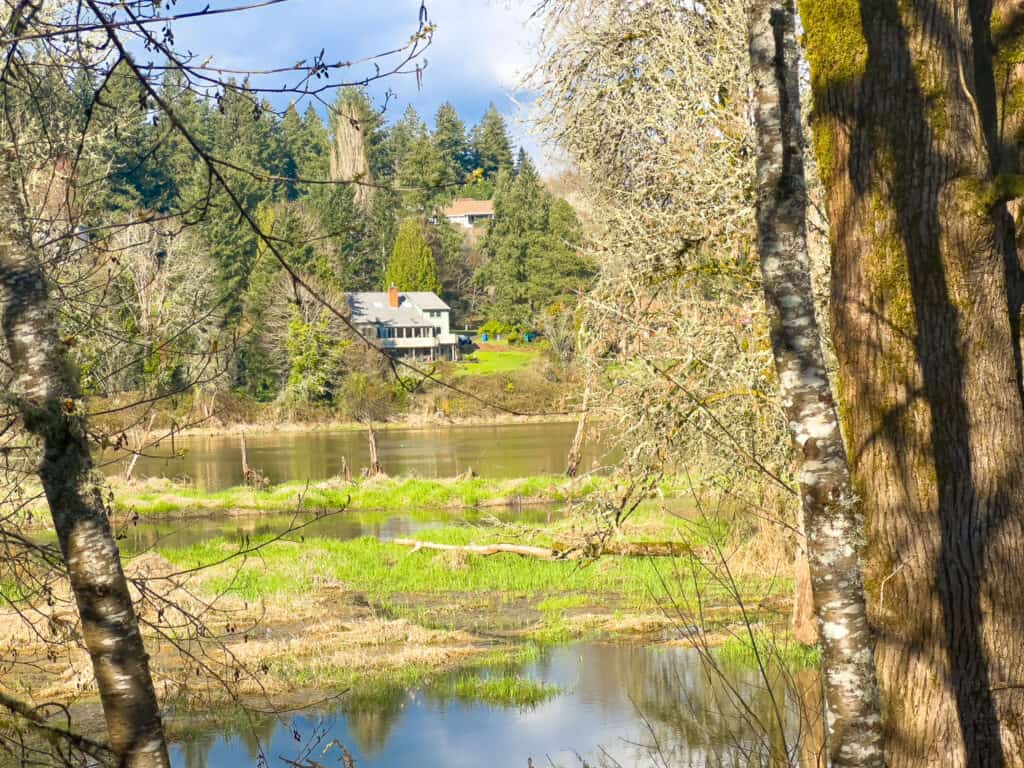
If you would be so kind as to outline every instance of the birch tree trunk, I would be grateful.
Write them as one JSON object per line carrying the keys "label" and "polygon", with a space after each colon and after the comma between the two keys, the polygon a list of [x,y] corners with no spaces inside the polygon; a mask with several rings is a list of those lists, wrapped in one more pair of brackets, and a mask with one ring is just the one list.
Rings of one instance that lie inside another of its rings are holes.
{"label": "birch tree trunk", "polygon": [[[881,693],[887,762],[894,768],[941,765],[949,768],[1024,765],[1024,415],[1021,393],[1019,261],[1005,204],[1004,155],[1016,121],[999,119],[997,103],[1009,83],[993,78],[992,2],[948,0],[867,3],[850,0],[800,0],[814,97],[814,144],[826,190],[832,242],[832,324],[855,487],[862,497],[868,535],[864,556],[869,615],[877,636],[876,667]],[[1019,48],[1014,48],[1012,69],[1020,69]]]}
{"label": "birch tree trunk", "polygon": [[124,768],[169,768],[169,760],[147,656],[102,497],[102,481],[91,462],[83,404],[76,378],[59,339],[47,287],[26,223],[26,216],[17,181],[20,177],[13,147],[0,145],[0,321],[14,376],[10,398],[18,408],[26,428],[42,440],[43,451],[39,472],[79,611],[84,641],[91,657],[113,751]]}
{"label": "birch tree trunk", "polygon": [[865,768],[884,765],[881,748],[882,736],[870,631],[865,606],[859,554],[864,525],[851,484],[849,466],[823,356],[812,294],[806,238],[806,195],[800,117],[798,66],[793,0],[752,0],[749,21],[751,69],[754,81],[754,114],[757,134],[758,244],[766,304],[771,323],[771,340],[783,403],[795,449],[800,460],[801,509],[809,559],[815,614],[821,628],[831,766]]}

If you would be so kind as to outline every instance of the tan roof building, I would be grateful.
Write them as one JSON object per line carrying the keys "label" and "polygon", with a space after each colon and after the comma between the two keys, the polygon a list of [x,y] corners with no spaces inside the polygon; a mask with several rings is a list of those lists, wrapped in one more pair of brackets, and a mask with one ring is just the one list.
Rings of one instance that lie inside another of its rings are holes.
{"label": "tan roof building", "polygon": [[493,202],[489,200],[480,200],[465,198],[457,198],[441,213],[449,222],[467,227],[471,227],[480,222],[493,218],[494,214]]}

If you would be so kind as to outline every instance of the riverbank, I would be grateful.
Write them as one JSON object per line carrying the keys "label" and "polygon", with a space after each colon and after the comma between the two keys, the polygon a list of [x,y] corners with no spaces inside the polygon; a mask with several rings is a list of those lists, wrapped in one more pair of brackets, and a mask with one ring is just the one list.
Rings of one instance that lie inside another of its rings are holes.
{"label": "riverbank", "polygon": [[[279,421],[261,421],[213,422],[187,427],[174,433],[181,437],[215,437],[237,435],[242,432],[253,435],[301,432],[367,432],[367,423],[334,418],[326,412],[306,419]],[[373,427],[377,432],[396,430],[454,427],[480,427],[525,424],[576,423],[579,414],[572,413],[540,415],[518,415],[500,412],[475,416],[448,416],[441,412],[427,413],[409,413],[386,421],[374,422]]]}

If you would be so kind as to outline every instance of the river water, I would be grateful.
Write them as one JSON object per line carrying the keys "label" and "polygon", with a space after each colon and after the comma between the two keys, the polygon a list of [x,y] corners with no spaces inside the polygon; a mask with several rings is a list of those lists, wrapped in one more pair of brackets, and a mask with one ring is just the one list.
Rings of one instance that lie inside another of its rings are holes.
{"label": "river water", "polygon": [[[408,765],[425,768],[504,768],[549,767],[732,766],[775,765],[765,754],[796,741],[795,702],[779,678],[768,684],[751,668],[724,669],[724,677],[711,674],[694,649],[587,642],[551,648],[537,661],[515,671],[533,680],[557,685],[562,692],[536,707],[501,706],[448,698],[431,689],[406,690],[354,712],[342,702],[334,708],[279,717],[254,716],[244,727],[194,727],[172,746],[174,768],[232,768],[236,766],[341,765],[339,749],[329,747],[335,740],[352,753],[357,768],[379,768]],[[383,430],[377,433],[380,458],[388,474],[445,477],[472,469],[483,476],[510,477],[562,472],[576,425],[556,423],[466,427]],[[343,457],[355,471],[367,463],[366,433],[350,431],[256,433],[247,438],[249,461],[276,482],[325,479],[340,472]],[[553,507],[529,510],[358,512],[319,519],[302,534],[338,538],[411,536],[426,526],[478,522],[481,515],[538,524],[562,512]],[[169,442],[155,450],[161,456],[139,460],[135,476],[189,477],[201,489],[216,490],[240,483],[238,436],[177,439],[173,449],[185,449],[185,456],[173,458]],[[184,547],[218,535],[236,539],[284,530],[293,518],[267,516],[233,520],[145,521],[120,532],[122,550],[136,553],[152,547]],[[582,466],[588,469],[608,462],[600,449],[591,444],[585,451]]]}
{"label": "river water", "polygon": [[[379,459],[385,471],[392,476],[452,477],[471,469],[481,476],[503,478],[564,472],[568,452],[577,426],[573,423],[559,422],[470,426],[388,429],[377,431]],[[273,484],[288,481],[320,481],[339,474],[345,460],[354,475],[368,464],[367,432],[341,429],[300,432],[283,431],[246,435],[248,464],[264,473]],[[134,477],[188,477],[202,490],[219,490],[241,484],[240,440],[238,435],[194,436],[164,441],[139,460],[134,471]],[[592,441],[584,447],[581,469],[588,470],[607,461],[604,450]],[[124,462],[108,454],[102,458],[107,472],[123,472]]]}
{"label": "river water", "polygon": [[[172,746],[172,761],[176,768],[231,768],[261,764],[261,751],[268,765],[340,765],[340,750],[328,747],[335,739],[353,755],[357,768],[412,766],[419,768],[527,768],[531,759],[534,766],[585,766],[747,766],[772,764],[758,756],[797,740],[796,706],[777,677],[769,686],[751,669],[723,669],[724,676],[709,674],[695,649],[675,647],[640,647],[614,644],[580,643],[554,648],[518,672],[523,676],[559,686],[564,692],[533,708],[470,703],[418,690],[404,692],[368,711],[346,712],[343,704],[336,709],[292,717],[260,719],[233,732],[200,731]],[[773,697],[781,708],[781,719],[774,716]]]}

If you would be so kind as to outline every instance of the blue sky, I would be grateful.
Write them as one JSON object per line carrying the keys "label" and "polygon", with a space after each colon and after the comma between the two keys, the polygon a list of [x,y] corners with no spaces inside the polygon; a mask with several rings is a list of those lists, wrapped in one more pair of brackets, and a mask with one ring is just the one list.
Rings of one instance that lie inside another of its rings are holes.
{"label": "blue sky", "polygon": [[[494,102],[509,121],[514,140],[536,156],[541,154],[536,140],[529,134],[525,121],[533,95],[516,88],[521,76],[529,69],[536,28],[526,22],[534,6],[533,0],[428,0],[426,9],[437,28],[432,46],[422,55],[427,62],[421,89],[413,76],[397,76],[371,86],[371,93],[381,104],[388,88],[396,93],[387,110],[389,120],[397,119],[411,103],[430,124],[439,104],[452,101],[469,127],[478,121],[490,102]],[[417,27],[420,0],[290,0],[280,5],[194,21],[178,22],[174,28],[178,48],[192,50],[200,60],[212,55],[215,65],[243,69],[290,65],[302,59],[311,60],[324,48],[326,61],[351,60],[394,48],[406,42]],[[373,70],[365,66],[341,71],[346,79],[360,79]],[[236,4],[236,0],[210,3],[212,8]],[[206,6],[206,1],[188,3],[188,8]],[[186,10],[186,3],[178,3],[176,10]]]}

